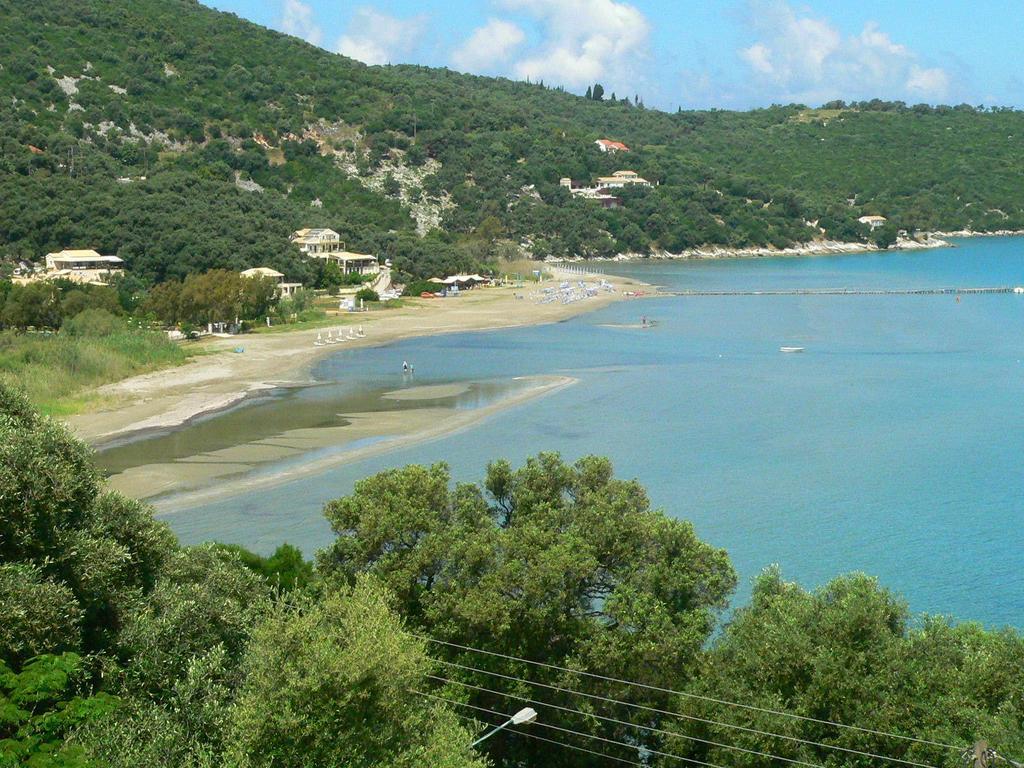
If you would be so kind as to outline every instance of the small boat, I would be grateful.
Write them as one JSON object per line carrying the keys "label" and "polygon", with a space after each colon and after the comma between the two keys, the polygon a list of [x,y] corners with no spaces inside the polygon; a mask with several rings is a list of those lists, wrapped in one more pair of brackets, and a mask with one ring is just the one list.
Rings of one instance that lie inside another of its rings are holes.
{"label": "small boat", "polygon": [[780,352],[787,353],[799,353],[805,351],[805,347],[791,346],[780,346]]}

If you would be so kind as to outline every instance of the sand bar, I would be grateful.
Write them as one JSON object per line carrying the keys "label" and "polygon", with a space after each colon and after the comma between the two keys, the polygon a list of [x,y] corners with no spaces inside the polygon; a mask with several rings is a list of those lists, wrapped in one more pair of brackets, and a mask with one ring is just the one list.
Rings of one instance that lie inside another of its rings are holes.
{"label": "sand bar", "polygon": [[[448,436],[477,425],[491,416],[531,400],[557,392],[576,383],[576,379],[565,376],[532,376],[519,379],[531,382],[529,386],[483,407],[471,409],[458,409],[429,406],[411,411],[375,412],[371,414],[345,414],[351,423],[344,426],[296,430],[262,443],[282,447],[279,455],[255,452],[250,444],[184,460],[134,468],[110,479],[112,487],[129,495],[145,498],[171,491],[176,493],[151,500],[158,512],[163,514],[243,493],[275,486],[384,453]],[[325,455],[312,455],[308,460],[253,474],[252,459],[286,458],[292,445],[297,443],[304,449],[336,448]],[[365,441],[371,438],[375,440],[367,445]]]}
{"label": "sand bar", "polygon": [[[454,299],[410,299],[405,306],[391,310],[338,316],[339,325],[362,325],[366,337],[320,348],[313,343],[324,328],[266,334],[255,334],[205,341],[207,354],[192,359],[183,366],[131,378],[98,389],[102,409],[70,417],[68,423],[79,436],[94,444],[101,444],[135,432],[177,427],[199,416],[227,408],[254,393],[272,387],[310,383],[310,369],[317,359],[344,349],[381,345],[411,337],[479,330],[487,330],[557,322],[626,298],[622,292],[650,288],[639,281],[616,277],[609,278],[618,291],[567,304],[556,302],[542,304],[523,297],[526,292],[557,287],[561,280],[578,280],[582,278],[545,267],[546,271],[554,273],[554,279],[524,288],[484,288],[466,292]],[[232,351],[239,345],[245,349],[240,355]],[[583,278],[593,282],[594,275]]]}
{"label": "sand bar", "polygon": [[411,401],[434,400],[454,397],[468,392],[470,388],[469,384],[463,383],[454,383],[442,385],[420,386],[388,392],[381,395],[384,399],[400,401]]}

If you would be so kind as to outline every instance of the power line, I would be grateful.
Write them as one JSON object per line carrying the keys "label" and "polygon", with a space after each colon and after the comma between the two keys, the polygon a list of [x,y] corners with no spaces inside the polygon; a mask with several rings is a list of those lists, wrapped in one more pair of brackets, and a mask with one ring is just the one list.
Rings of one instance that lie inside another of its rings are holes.
{"label": "power line", "polygon": [[742,752],[811,768],[824,768],[820,764],[784,757],[760,751],[713,741],[693,736],[677,733],[651,726],[641,725],[608,717],[594,713],[589,713],[563,706],[469,684],[432,675],[426,676],[441,682],[450,683],[501,696],[539,705],[566,712],[596,719],[618,725],[640,729],[661,735],[694,741],[713,746]]}
{"label": "power line", "polygon": [[889,761],[921,768],[934,768],[934,766],[904,759],[800,738],[718,721],[674,712],[644,705],[619,700],[544,683],[529,680],[439,659],[434,660],[440,664],[478,673],[570,694],[620,705],[687,720],[693,720],[709,724],[722,726],[756,734],[839,751],[864,757]]}
{"label": "power line", "polygon": [[[513,729],[506,732],[514,735],[533,739],[590,754],[629,765],[638,766],[641,768],[646,768],[642,763],[611,755],[568,743],[546,738],[538,735],[529,733],[523,730],[517,730]],[[456,712],[452,712],[456,717],[468,721],[477,722],[476,718]]]}
{"label": "power line", "polygon": [[[585,738],[591,739],[637,751],[643,750],[647,754],[656,755],[710,768],[724,768],[723,766],[650,748],[638,746],[588,733],[576,731],[547,723],[538,720],[534,725]],[[409,689],[412,693],[436,700],[496,715],[503,715],[498,712],[466,703],[426,693],[413,689]]]}
{"label": "power line", "polygon": [[620,684],[633,686],[657,692],[670,694],[758,712],[796,719],[885,737],[941,747],[962,752],[963,747],[930,740],[835,722],[817,718],[719,699],[694,693],[684,692],[579,670],[575,670],[550,664],[436,639],[425,635],[414,635],[422,640],[463,650],[502,658],[541,667]]}

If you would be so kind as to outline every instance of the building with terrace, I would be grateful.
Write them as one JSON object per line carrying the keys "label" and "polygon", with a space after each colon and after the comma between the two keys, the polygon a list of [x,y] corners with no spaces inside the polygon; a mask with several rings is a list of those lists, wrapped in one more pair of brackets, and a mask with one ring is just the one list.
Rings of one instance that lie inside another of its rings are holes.
{"label": "building with terrace", "polygon": [[375,274],[381,270],[376,256],[347,251],[337,232],[329,229],[317,228],[319,229],[304,229],[294,232],[290,239],[308,257],[328,262],[336,263],[343,273]]}

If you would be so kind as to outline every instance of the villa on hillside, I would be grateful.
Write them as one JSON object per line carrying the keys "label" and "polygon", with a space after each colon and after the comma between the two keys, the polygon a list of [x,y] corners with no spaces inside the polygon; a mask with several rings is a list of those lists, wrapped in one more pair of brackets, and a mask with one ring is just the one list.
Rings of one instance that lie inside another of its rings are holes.
{"label": "villa on hillside", "polygon": [[621,204],[621,199],[609,191],[615,189],[620,189],[630,186],[651,187],[652,183],[641,177],[634,171],[625,170],[615,172],[612,176],[598,177],[592,186],[586,187],[574,183],[571,178],[565,177],[560,180],[560,185],[566,188],[575,197],[580,197],[596,201],[606,208],[618,208]]}
{"label": "villa on hillside", "polygon": [[272,280],[275,284],[278,297],[284,297],[293,295],[302,288],[302,283],[294,282],[285,282],[283,274],[271,268],[265,267],[258,267],[241,271],[240,276],[248,278],[264,278]]}
{"label": "villa on hillside", "polygon": [[322,228],[302,229],[293,233],[290,240],[297,245],[302,252],[309,257],[337,264],[343,273],[374,274],[380,271],[379,261],[376,256],[346,251],[338,233],[333,230]]}
{"label": "villa on hillside", "polygon": [[47,254],[45,258],[45,269],[41,272],[26,274],[16,278],[16,282],[23,283],[44,280],[66,279],[76,283],[96,285],[107,285],[110,278],[124,273],[124,261],[118,257],[102,255],[91,249],[79,249],[77,250],[66,250]]}
{"label": "villa on hillside", "polygon": [[608,153],[629,152],[630,148],[626,145],[624,143],[607,139],[599,139],[595,141],[595,143],[601,152]]}
{"label": "villa on hillside", "polygon": [[315,256],[322,253],[327,253],[341,250],[343,246],[338,233],[332,230],[324,228],[308,228],[295,231],[290,238],[291,242],[297,244],[303,253]]}
{"label": "villa on hillside", "polygon": [[868,225],[871,230],[873,231],[883,226],[887,223],[887,218],[879,215],[867,215],[859,218],[857,222]]}
{"label": "villa on hillside", "polygon": [[613,172],[612,176],[604,177],[598,177],[595,183],[595,187],[608,188],[621,188],[632,185],[636,185],[644,187],[652,187],[651,182],[639,176],[635,171],[627,170]]}

